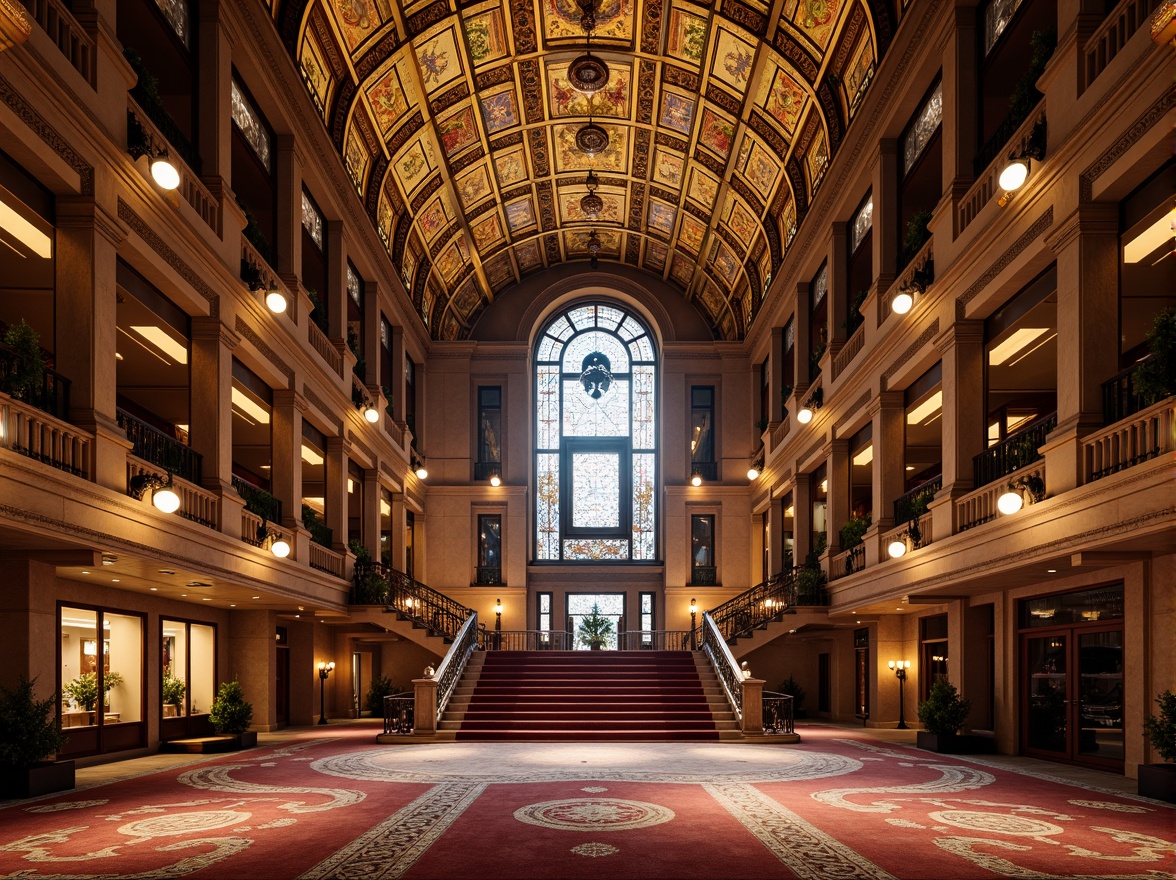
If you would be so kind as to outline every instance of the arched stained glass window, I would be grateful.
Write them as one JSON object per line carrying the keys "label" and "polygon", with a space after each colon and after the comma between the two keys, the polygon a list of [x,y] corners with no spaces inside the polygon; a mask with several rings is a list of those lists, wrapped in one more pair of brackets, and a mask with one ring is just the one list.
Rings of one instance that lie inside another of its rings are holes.
{"label": "arched stained glass window", "polygon": [[554,317],[540,335],[536,353],[536,527],[535,558],[539,561],[653,561],[656,557],[656,392],[656,354],[648,330],[635,314],[615,305],[593,304],[575,306]]}

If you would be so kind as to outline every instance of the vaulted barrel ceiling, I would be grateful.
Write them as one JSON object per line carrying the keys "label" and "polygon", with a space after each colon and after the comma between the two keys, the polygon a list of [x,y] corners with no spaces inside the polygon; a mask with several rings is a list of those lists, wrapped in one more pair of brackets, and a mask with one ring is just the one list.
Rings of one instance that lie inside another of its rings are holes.
{"label": "vaulted barrel ceiling", "polygon": [[[562,261],[587,259],[591,232],[600,243],[599,259],[625,263],[667,280],[697,305],[722,339],[741,339],[867,88],[893,30],[891,0],[723,0],[706,6],[679,0],[595,0],[592,52],[607,63],[610,79],[590,97],[570,84],[567,65],[586,49],[581,7],[573,0],[493,0],[463,4],[454,0],[272,0],[278,27],[394,265],[434,339],[463,339],[486,305],[522,278]],[[610,134],[608,148],[591,157],[576,147],[575,135],[590,116]],[[599,176],[602,207],[594,220],[580,209],[589,170]]]}

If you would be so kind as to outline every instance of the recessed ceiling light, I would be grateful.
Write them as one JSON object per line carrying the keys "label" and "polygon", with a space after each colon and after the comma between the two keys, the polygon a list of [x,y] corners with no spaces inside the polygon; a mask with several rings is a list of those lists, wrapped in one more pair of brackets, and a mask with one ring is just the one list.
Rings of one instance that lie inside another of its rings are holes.
{"label": "recessed ceiling light", "polygon": [[212,600],[208,597],[204,597],[203,600],[204,601],[210,601]]}
{"label": "recessed ceiling light", "polygon": [[230,603],[230,607],[236,607],[236,604]]}
{"label": "recessed ceiling light", "polygon": [[90,573],[89,571],[85,570],[84,570],[80,573],[84,575],[89,575]]}
{"label": "recessed ceiling light", "polygon": [[1047,570],[1047,573],[1057,573],[1057,570],[1052,568]]}
{"label": "recessed ceiling light", "polygon": [[169,575],[175,575],[176,571],[169,569],[161,569],[157,571],[162,574]]}
{"label": "recessed ceiling light", "polygon": [[112,581],[114,583],[119,583],[120,581],[121,580],[117,578],[113,578]]}
{"label": "recessed ceiling light", "polygon": [[256,600],[262,598],[259,596],[252,596],[251,598]]}
{"label": "recessed ceiling light", "polygon": [[914,471],[916,467],[908,465],[904,468],[907,472]]}
{"label": "recessed ceiling light", "polygon": [[149,591],[157,591],[158,588],[153,587],[149,589],[151,590]]}
{"label": "recessed ceiling light", "polygon": [[166,332],[158,326],[132,326],[130,328],[180,364],[188,364],[188,353],[186,345],[179,343]]}
{"label": "recessed ceiling light", "polygon": [[181,594],[181,597],[187,597],[188,594]]}

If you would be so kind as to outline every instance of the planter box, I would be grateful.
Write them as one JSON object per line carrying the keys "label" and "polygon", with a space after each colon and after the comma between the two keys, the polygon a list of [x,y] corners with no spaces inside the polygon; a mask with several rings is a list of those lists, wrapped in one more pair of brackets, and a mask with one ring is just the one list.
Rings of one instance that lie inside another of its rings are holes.
{"label": "planter box", "polygon": [[946,734],[938,734],[920,730],[917,734],[917,748],[944,754],[990,754],[995,752],[994,742],[992,738],[978,735]]}
{"label": "planter box", "polygon": [[48,762],[35,765],[23,771],[18,770],[10,771],[6,768],[0,775],[0,798],[28,798],[73,789],[75,785],[75,762],[71,760],[56,762]]}
{"label": "planter box", "polygon": [[190,753],[197,754],[236,751],[256,747],[257,743],[257,731],[247,731],[239,735],[218,735],[172,740],[161,744],[161,751],[172,753]]}
{"label": "planter box", "polygon": [[1176,803],[1176,763],[1139,765],[1138,769],[1137,790],[1139,795],[1171,803]]}

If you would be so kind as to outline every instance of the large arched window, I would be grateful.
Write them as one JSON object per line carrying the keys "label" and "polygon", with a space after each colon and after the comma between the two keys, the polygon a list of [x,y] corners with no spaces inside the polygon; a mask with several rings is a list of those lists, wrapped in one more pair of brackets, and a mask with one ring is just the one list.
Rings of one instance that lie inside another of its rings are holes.
{"label": "large arched window", "polygon": [[536,533],[535,558],[540,561],[653,561],[656,557],[656,354],[649,332],[635,314],[615,305],[594,304],[574,306],[553,318],[540,335],[536,353]]}

